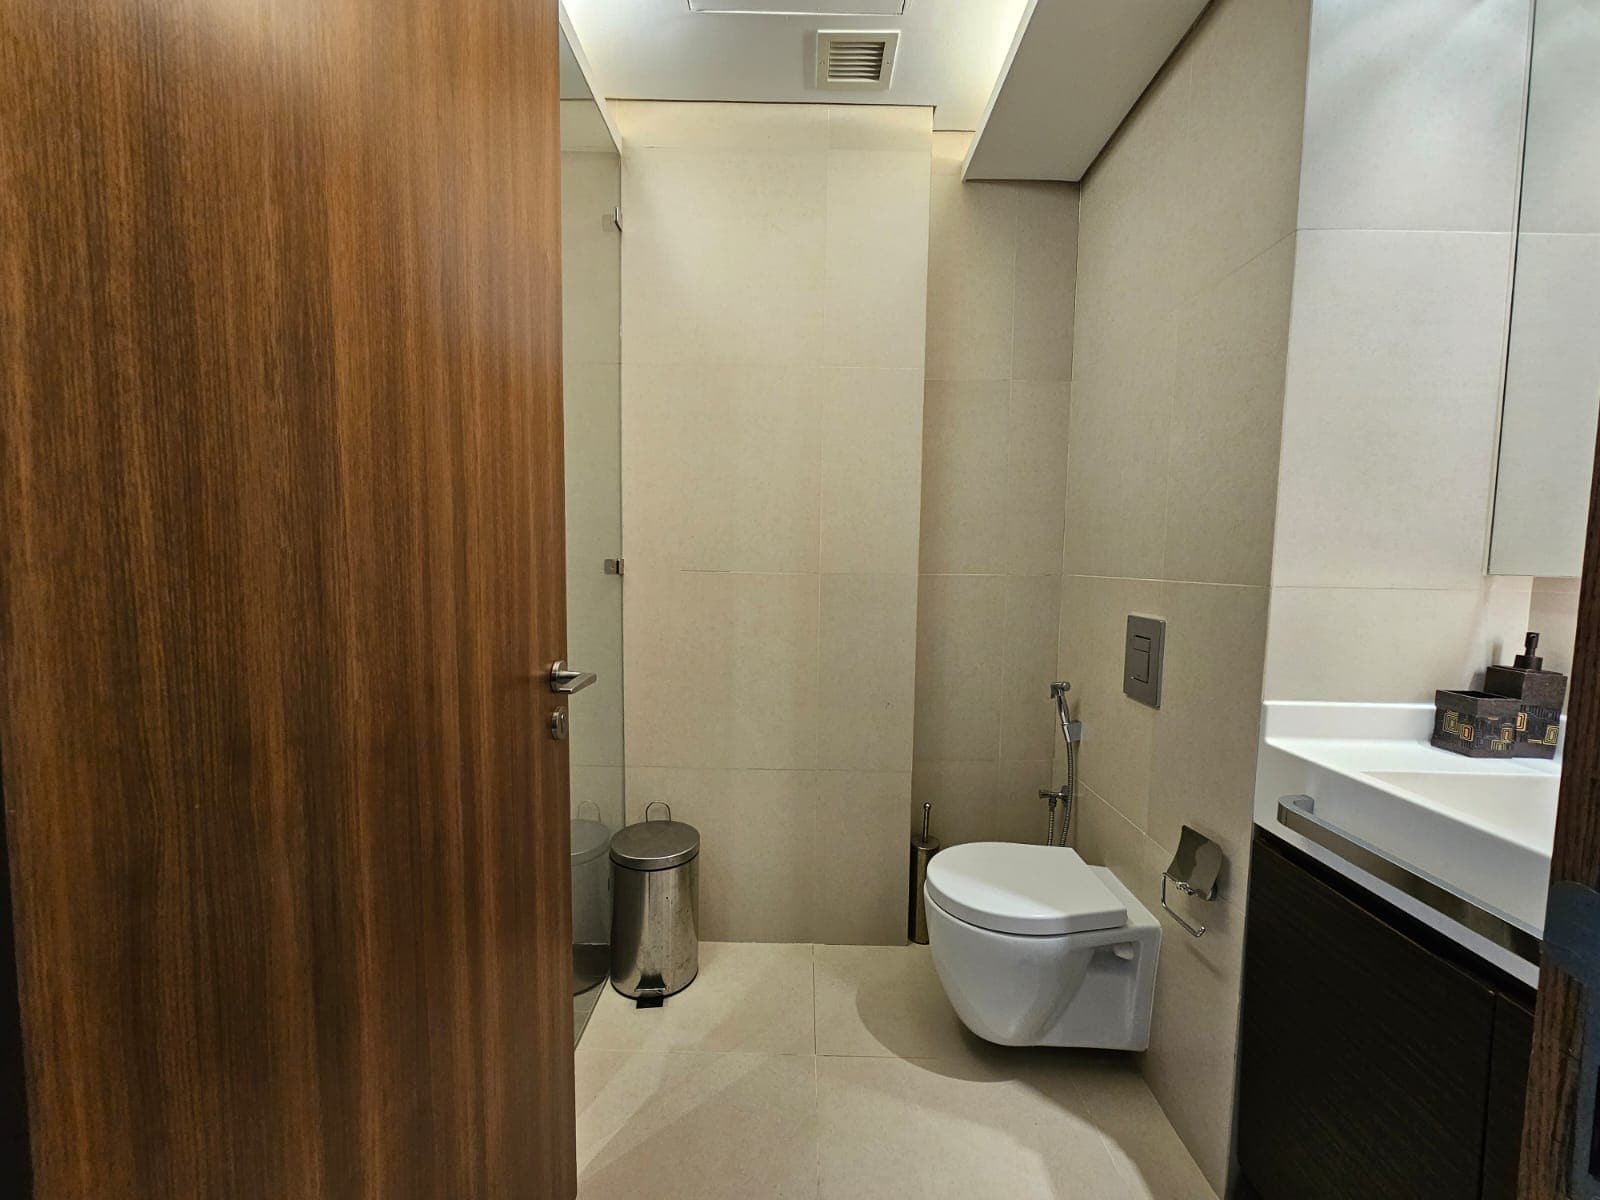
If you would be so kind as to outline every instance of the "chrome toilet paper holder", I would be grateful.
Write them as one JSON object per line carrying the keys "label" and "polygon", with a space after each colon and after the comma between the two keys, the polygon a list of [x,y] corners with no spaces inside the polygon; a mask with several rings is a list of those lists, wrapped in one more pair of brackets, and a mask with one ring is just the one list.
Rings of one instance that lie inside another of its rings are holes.
{"label": "chrome toilet paper holder", "polygon": [[1169,882],[1185,895],[1209,902],[1217,899],[1218,881],[1224,860],[1221,848],[1214,842],[1185,824],[1182,828],[1179,847],[1172,862],[1162,875],[1160,901],[1163,908],[1185,931],[1195,938],[1201,937],[1208,931],[1205,925],[1193,925],[1169,905],[1167,898],[1167,886]]}

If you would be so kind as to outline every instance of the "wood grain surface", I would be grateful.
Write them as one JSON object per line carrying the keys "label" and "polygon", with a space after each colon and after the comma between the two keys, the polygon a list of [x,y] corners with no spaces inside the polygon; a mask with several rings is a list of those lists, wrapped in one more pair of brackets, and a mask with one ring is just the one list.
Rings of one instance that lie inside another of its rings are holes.
{"label": "wood grain surface", "polygon": [[[1569,692],[1560,797],[1551,876],[1552,881],[1572,881],[1600,889],[1600,472],[1597,468],[1591,500],[1576,638]],[[1541,972],[1523,1135],[1520,1186],[1521,1200],[1556,1200],[1566,1196],[1579,1056],[1582,1046],[1582,995],[1571,979],[1547,961]]]}
{"label": "wood grain surface", "polygon": [[0,0],[0,734],[36,1194],[46,1200],[461,1200],[574,1194],[566,760],[544,731],[552,700],[539,675],[563,650],[558,101],[556,0]]}

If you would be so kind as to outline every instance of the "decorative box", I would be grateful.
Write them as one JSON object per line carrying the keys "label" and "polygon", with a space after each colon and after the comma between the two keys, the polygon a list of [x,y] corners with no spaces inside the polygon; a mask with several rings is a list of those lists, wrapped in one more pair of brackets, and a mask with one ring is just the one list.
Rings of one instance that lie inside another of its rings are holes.
{"label": "decorative box", "polygon": [[1438,690],[1436,694],[1436,721],[1431,741],[1434,746],[1467,756],[1478,758],[1513,758],[1521,707],[1518,700],[1482,691],[1454,691]]}
{"label": "decorative box", "polygon": [[1493,666],[1486,672],[1485,689],[1488,693],[1516,701],[1519,707],[1513,753],[1515,757],[1554,758],[1559,740],[1561,718],[1567,687],[1567,676],[1553,672]]}

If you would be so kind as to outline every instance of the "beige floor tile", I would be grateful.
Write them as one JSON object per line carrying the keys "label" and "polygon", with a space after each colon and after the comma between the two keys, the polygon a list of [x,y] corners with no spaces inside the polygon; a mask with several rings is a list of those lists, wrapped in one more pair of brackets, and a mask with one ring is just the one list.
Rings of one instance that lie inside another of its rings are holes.
{"label": "beige floor tile", "polygon": [[817,1054],[828,1055],[915,1058],[969,1058],[982,1043],[962,1027],[939,982],[927,946],[882,947],[816,946],[815,955]]}
{"label": "beige floor tile", "polygon": [[771,1054],[812,1055],[815,1046],[811,945],[752,943],[701,943],[699,974],[694,983],[657,1009],[641,1009],[608,987],[583,1035],[582,1048],[588,1050],[763,1052]]}
{"label": "beige floor tile", "polygon": [[966,1032],[948,1007],[926,947],[703,944],[702,978],[662,1010],[640,1011],[608,989],[577,1052],[579,1200],[647,1194],[661,1198],[784,1197],[997,1200],[1216,1200],[1215,1194],[1129,1057],[1100,1053],[992,1046]]}
{"label": "beige floor tile", "polygon": [[1132,1186],[1135,1200],[1215,1200],[1215,1194],[1150,1091],[1130,1061],[1108,1057],[1100,1063],[1085,1062],[1073,1077],[1084,1106],[1114,1159]]}
{"label": "beige floor tile", "polygon": [[816,1060],[809,1056],[714,1053],[654,1054],[595,1050],[586,1043],[576,1056],[579,1198],[587,1200],[648,1196],[656,1200],[738,1200],[814,1197],[817,1189]]}
{"label": "beige floor tile", "polygon": [[824,1200],[874,1198],[989,1200],[1121,1200],[1131,1194],[1131,1182],[1117,1167],[1101,1137],[1087,1117],[1071,1080],[1070,1064],[1041,1062],[1037,1055],[994,1054],[984,1061],[823,1057],[817,1058],[820,1147],[820,1195]]}

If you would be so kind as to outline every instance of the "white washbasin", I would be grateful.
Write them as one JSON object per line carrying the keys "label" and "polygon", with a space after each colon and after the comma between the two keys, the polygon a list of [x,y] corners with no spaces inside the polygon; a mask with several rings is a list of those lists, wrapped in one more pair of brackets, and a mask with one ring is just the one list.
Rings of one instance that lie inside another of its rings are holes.
{"label": "white washbasin", "polygon": [[1560,780],[1558,775],[1528,774],[1473,774],[1458,772],[1372,771],[1368,777],[1409,800],[1419,800],[1453,820],[1465,821],[1505,840],[1515,842],[1548,856],[1553,841]]}
{"label": "white washbasin", "polygon": [[[1432,705],[1271,704],[1264,722],[1256,806],[1258,822],[1306,849],[1306,839],[1287,833],[1276,815],[1280,798],[1309,795],[1316,820],[1353,837],[1392,860],[1427,875],[1447,889],[1538,937],[1543,928],[1559,787],[1559,763],[1532,759],[1482,760],[1456,755],[1429,745],[1433,716]],[[1526,980],[1537,980],[1537,967],[1474,943],[1468,932],[1457,939]],[[1323,847],[1310,847],[1316,856],[1338,867]]]}

